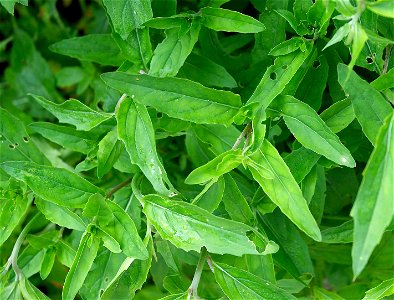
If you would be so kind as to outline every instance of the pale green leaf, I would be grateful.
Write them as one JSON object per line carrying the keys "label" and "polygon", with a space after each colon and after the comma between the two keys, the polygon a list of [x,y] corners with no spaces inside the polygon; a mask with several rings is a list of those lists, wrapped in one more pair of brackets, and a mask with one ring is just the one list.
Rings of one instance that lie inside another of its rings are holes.
{"label": "pale green leaf", "polygon": [[364,171],[364,176],[357,195],[351,214],[354,220],[354,241],[352,249],[353,269],[354,277],[357,277],[365,267],[373,250],[380,241],[386,228],[391,222],[394,211],[394,143],[394,113],[392,112],[386,119],[383,125],[380,129],[376,141],[376,146],[369,159],[366,167]]}
{"label": "pale green leaf", "polygon": [[110,86],[130,96],[136,101],[145,105],[151,106],[158,110],[172,117],[197,123],[208,124],[223,124],[227,125],[231,124],[241,105],[240,96],[230,92],[211,89],[188,80],[177,78],[158,78],[145,75],[132,75],[120,72],[108,73],[102,75],[103,80]]}
{"label": "pale green leaf", "polygon": [[394,18],[394,2],[391,0],[378,0],[380,1],[372,2],[368,2],[367,7],[370,10],[379,15],[389,18]]}
{"label": "pale green leaf", "polygon": [[338,137],[331,130],[311,107],[291,96],[280,96],[273,101],[269,107],[269,109],[279,113],[283,116],[287,126],[299,142],[305,147],[315,152],[324,156],[340,165],[351,167],[355,167],[355,162],[349,151],[341,142]]}
{"label": "pale green leaf", "polygon": [[83,207],[87,202],[91,195],[97,193],[102,194],[103,191],[78,175],[67,170],[48,166],[37,165],[37,164],[26,162],[5,162],[0,165],[0,167],[11,176],[26,183],[33,191],[37,196],[41,197],[45,200],[50,201],[62,206],[71,207]]}
{"label": "pale green leaf", "polygon": [[201,247],[205,246],[209,252],[220,254],[230,254],[238,256],[245,254],[258,254],[255,245],[248,238],[246,233],[253,229],[247,225],[215,216],[203,209],[188,203],[171,199],[156,195],[148,195],[143,198],[144,204],[144,211],[149,221],[156,229],[160,233],[161,237],[168,240],[174,245],[187,251],[193,250],[200,251]]}
{"label": "pale green leaf", "polygon": [[377,300],[390,296],[394,294],[394,278],[392,278],[382,282],[382,283],[375,287],[367,291],[365,297],[361,300]]}
{"label": "pale green leaf", "polygon": [[[317,241],[321,241],[321,233],[309,209],[306,201],[300,189],[287,166],[275,148],[265,139],[260,149],[248,156],[256,164],[251,164],[247,162],[249,168],[255,180],[260,184],[264,191],[269,197],[281,210],[290,220],[309,236]],[[270,178],[264,177],[261,174],[260,166],[269,171],[274,176]]]}
{"label": "pale green leaf", "polygon": [[338,64],[338,80],[351,101],[356,117],[362,128],[364,133],[374,146],[377,135],[379,129],[383,124],[385,118],[392,112],[392,108],[382,95],[368,84],[365,80],[361,79],[355,72],[350,70],[345,64]]}
{"label": "pale green leaf", "polygon": [[223,291],[230,300],[244,300],[257,299],[261,300],[270,299],[275,299],[292,300],[297,298],[268,281],[260,278],[246,271],[234,267],[219,263],[213,262],[215,278],[217,282]]}
{"label": "pale green leaf", "polygon": [[214,30],[219,31],[235,32],[246,33],[257,33],[265,30],[265,26],[257,20],[249,16],[242,14],[238,12],[226,9],[218,8],[206,7],[201,9],[202,19],[202,24],[207,27]]}
{"label": "pale green leaf", "polygon": [[125,98],[120,101],[116,113],[116,117],[118,124],[117,128],[119,139],[123,141],[132,163],[133,163],[139,166],[141,170],[151,183],[156,191],[165,195],[171,195],[173,192],[166,185],[171,185],[170,184],[163,166],[157,154],[156,145],[154,134],[154,130],[148,111],[144,105],[136,102],[129,98]]}
{"label": "pale green leaf", "polygon": [[114,164],[119,158],[123,149],[121,142],[118,139],[117,132],[114,130],[107,133],[103,139],[98,143],[97,160],[97,177],[100,178],[110,171]]}
{"label": "pale green leaf", "polygon": [[321,113],[320,116],[327,126],[335,133],[340,132],[351,124],[355,118],[354,110],[350,98],[345,99],[337,102],[332,105]]}
{"label": "pale green leaf", "polygon": [[40,96],[31,95],[39,104],[54,115],[60,122],[74,125],[78,131],[79,130],[88,131],[105,121],[109,120],[112,116],[111,114],[103,112],[99,112],[92,109],[81,102],[77,100],[73,99],[68,100],[60,104],[57,104]]}

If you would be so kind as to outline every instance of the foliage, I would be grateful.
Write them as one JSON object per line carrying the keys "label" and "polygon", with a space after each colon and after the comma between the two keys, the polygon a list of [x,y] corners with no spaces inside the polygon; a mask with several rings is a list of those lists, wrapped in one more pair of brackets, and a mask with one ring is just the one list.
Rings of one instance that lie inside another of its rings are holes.
{"label": "foliage", "polygon": [[0,299],[7,299],[321,299],[384,299],[394,294],[394,225],[394,57],[394,9],[392,0],[103,0],[92,1],[0,0],[0,61],[2,69],[0,91],[0,233],[1,258]]}

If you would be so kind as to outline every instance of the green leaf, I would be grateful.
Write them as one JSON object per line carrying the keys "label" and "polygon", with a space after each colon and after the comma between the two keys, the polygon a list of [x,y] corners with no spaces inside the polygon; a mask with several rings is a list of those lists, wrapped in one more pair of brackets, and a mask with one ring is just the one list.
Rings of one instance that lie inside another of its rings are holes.
{"label": "green leaf", "polygon": [[292,299],[297,299],[297,298],[268,281],[262,279],[246,271],[223,264],[213,262],[214,273],[216,281],[226,295],[230,300],[241,299],[249,300],[250,299],[281,299],[285,300]]}
{"label": "green leaf", "polygon": [[[300,189],[287,166],[275,148],[265,139],[260,149],[259,149],[248,157],[255,163],[251,164],[247,162],[249,168],[255,180],[260,184],[264,191],[269,197],[281,210],[290,220],[309,236],[317,241],[321,241],[321,236],[320,231],[309,209]],[[261,168],[269,170],[273,177],[269,178],[261,176],[261,172],[264,173]]]}
{"label": "green leaf", "polygon": [[33,191],[38,196],[48,201],[67,207],[83,207],[87,202],[91,195],[97,193],[103,193],[103,191],[86,180],[79,176],[65,169],[55,168],[54,167],[38,165],[33,163],[25,162],[5,162],[0,164],[0,167],[11,176],[26,183]]}
{"label": "green leaf", "polygon": [[379,91],[380,91],[394,87],[394,68],[392,68],[385,74],[383,74],[373,81],[370,85],[375,89]]}
{"label": "green leaf", "polygon": [[177,75],[179,77],[188,79],[193,81],[198,82],[205,86],[214,86],[222,88],[233,88],[237,87],[237,83],[233,77],[228,72],[224,67],[214,62],[208,58],[194,53],[191,53],[186,60],[182,67],[179,71]]}
{"label": "green leaf", "polygon": [[107,203],[108,208],[111,210],[111,221],[102,228],[117,240],[124,254],[130,257],[143,260],[148,258],[148,253],[145,246],[142,241],[138,234],[137,230],[133,221],[129,215],[117,204],[109,200]]}
{"label": "green leaf", "polygon": [[40,134],[45,138],[63,147],[68,149],[86,154],[97,144],[97,140],[99,136],[93,133],[88,133],[81,131],[76,130],[71,127],[56,125],[52,123],[48,122],[34,122],[36,123],[29,124],[29,128],[35,132]]}
{"label": "green leaf", "polygon": [[315,286],[313,290],[314,297],[317,299],[326,300],[346,300],[337,294],[331,291],[326,290]]}
{"label": "green leaf", "polygon": [[354,277],[357,277],[365,267],[373,250],[380,241],[385,229],[391,222],[394,211],[394,206],[393,202],[394,196],[394,128],[394,113],[392,112],[386,119],[383,125],[380,129],[376,141],[376,146],[369,159],[366,167],[364,171],[364,177],[360,186],[351,214],[354,220],[354,241],[352,251]]}
{"label": "green leaf", "polygon": [[378,0],[380,1],[372,2],[368,2],[367,7],[368,9],[377,14],[388,18],[394,18],[394,3],[390,0]]}
{"label": "green leaf", "polygon": [[119,158],[123,149],[121,142],[118,138],[117,132],[114,130],[107,133],[105,137],[98,143],[97,160],[98,163],[97,168],[97,178],[101,178],[110,171],[114,164]]}
{"label": "green leaf", "polygon": [[155,49],[150,66],[149,75],[161,77],[168,77],[175,76],[183,65],[186,59],[192,51],[197,40],[201,25],[198,19],[191,22],[192,23],[187,25],[187,29],[181,27],[173,28],[166,30],[166,37]]}
{"label": "green leaf", "polygon": [[299,49],[303,45],[305,45],[305,40],[300,37],[294,37],[281,43],[275,46],[269,53],[269,55],[276,56],[286,55],[295,51]]}
{"label": "green leaf", "polygon": [[[225,183],[223,178],[219,177],[212,185],[208,184],[207,185],[203,190],[204,194],[203,195],[199,194],[193,201],[193,205],[194,204],[212,213],[214,211],[218,208],[219,205],[222,200],[225,187]],[[209,189],[205,191],[205,190],[208,186],[210,188]]]}
{"label": "green leaf", "polygon": [[117,32],[124,40],[128,37],[131,32],[153,17],[150,1],[142,0],[119,0],[115,1],[109,0],[103,0],[103,4],[109,16],[113,26],[115,32]]}
{"label": "green leaf", "polygon": [[225,189],[223,198],[223,202],[226,210],[232,219],[235,221],[241,222],[245,224],[250,224],[254,218],[253,213],[248,204],[248,203],[238,187],[233,177],[229,174],[224,174],[225,184]]}
{"label": "green leaf", "polygon": [[99,248],[100,240],[91,233],[85,231],[80,241],[77,252],[72,265],[66,277],[62,293],[62,300],[74,299],[82,285],[90,269],[97,254],[98,248]]}
{"label": "green leaf", "polygon": [[340,225],[335,227],[331,227],[324,230],[322,230],[322,242],[325,243],[349,243],[353,242],[353,222],[354,221],[350,220]]}
{"label": "green leaf", "polygon": [[351,124],[355,118],[354,110],[350,98],[345,99],[337,102],[332,105],[321,113],[320,116],[327,126],[335,133],[340,132]]}
{"label": "green leaf", "polygon": [[112,219],[112,214],[110,209],[107,204],[109,202],[106,202],[104,197],[100,194],[97,194],[97,193],[90,196],[83,210],[82,214],[84,217],[92,219],[95,218],[100,227],[103,227],[109,223]]}
{"label": "green leaf", "polygon": [[103,246],[107,248],[110,251],[114,253],[118,253],[122,252],[122,251],[118,242],[109,234],[100,228],[97,228],[96,236],[101,238],[103,242]]}
{"label": "green leaf", "polygon": [[216,31],[238,32],[243,33],[257,33],[265,30],[265,25],[253,18],[235,11],[219,8],[205,7],[201,9],[202,20],[202,24],[207,27]]}
{"label": "green leaf", "polygon": [[20,279],[19,284],[20,290],[24,298],[24,299],[39,300],[47,300],[51,299],[49,298],[31,283],[26,277],[22,275],[23,277]]}
{"label": "green leaf", "polygon": [[349,68],[352,69],[356,63],[357,59],[359,56],[365,44],[368,39],[368,36],[363,28],[360,23],[356,22],[355,22],[351,29],[351,34],[353,39],[352,44],[351,56],[351,60],[349,64]]}
{"label": "green leaf", "polygon": [[205,246],[209,252],[214,253],[222,254],[226,253],[238,256],[245,254],[258,254],[255,245],[250,241],[246,235],[247,232],[252,230],[252,228],[241,223],[214,216],[205,210],[191,204],[171,199],[156,195],[147,195],[142,199],[145,203],[144,212],[149,220],[160,234],[162,238],[169,240],[174,245],[187,251],[193,250],[200,251],[201,247]]}
{"label": "green leaf", "polygon": [[103,80],[110,86],[132,97],[136,101],[145,105],[151,106],[158,110],[172,117],[197,123],[208,124],[223,124],[227,125],[231,124],[241,104],[239,95],[234,94],[230,92],[211,89],[188,80],[176,78],[158,78],[145,75],[132,75],[120,72],[108,73],[102,75]]}
{"label": "green leaf", "polygon": [[56,204],[52,202],[43,200],[40,198],[35,198],[35,203],[38,209],[44,214],[45,218],[54,223],[60,226],[80,231],[84,231],[86,227],[85,222],[75,213],[71,210],[65,207]]}
{"label": "green leaf", "polygon": [[120,299],[125,297],[128,299],[134,298],[135,292],[140,289],[141,289],[148,276],[152,261],[153,247],[152,236],[147,236],[144,240],[145,247],[148,249],[148,258],[144,260],[133,260],[129,258],[125,260],[120,267],[116,275],[112,280],[102,295],[100,299],[106,299],[110,300],[115,299]]}
{"label": "green leaf", "polygon": [[342,26],[338,29],[334,35],[330,40],[325,46],[323,49],[324,50],[329,47],[341,41],[347,36],[349,35],[351,29],[351,25],[350,23],[346,23],[346,24]]}
{"label": "green leaf", "polygon": [[26,213],[30,203],[28,197],[22,195],[11,191],[0,191],[1,208],[0,211],[0,245],[2,245],[10,236],[13,231],[20,222]]}
{"label": "green leaf", "polygon": [[110,119],[113,115],[106,113],[102,112],[98,112],[90,108],[81,102],[77,100],[73,99],[65,101],[61,104],[57,104],[40,96],[31,95],[39,104],[54,115],[60,122],[74,125],[78,131],[79,130],[88,131],[105,121]]}
{"label": "green leaf", "polygon": [[[362,128],[364,133],[374,146],[376,141],[376,139],[379,128],[382,126],[385,119],[392,111],[392,107],[390,105],[379,92],[374,89],[364,80],[359,77],[354,71],[350,71],[344,64],[338,64],[338,80],[341,85],[347,94],[352,103],[356,117]],[[349,71],[349,79],[346,78]],[[374,102],[370,102],[372,98]]]}
{"label": "green leaf", "polygon": [[307,50],[303,52],[301,51],[294,52],[277,58],[274,64],[268,68],[253,94],[242,109],[242,110],[248,112],[250,109],[253,113],[257,111],[261,108],[264,111],[269,105],[275,97],[279,95],[290,81],[301,66],[311,53],[313,48],[311,44],[307,44]]}
{"label": "green leaf", "polygon": [[223,153],[212,160],[206,164],[192,171],[185,180],[185,183],[190,184],[197,184],[204,183],[212,179],[223,175],[224,174],[229,172],[240,165],[244,158],[243,154],[241,149],[234,149]]}
{"label": "green leaf", "polygon": [[25,127],[22,122],[11,114],[6,110],[0,107],[0,154],[1,152],[0,162],[11,161],[28,161],[35,162],[39,164],[49,164],[47,159],[31,139],[27,132]]}
{"label": "green leaf", "polygon": [[110,34],[90,34],[88,35],[62,40],[53,44],[49,48],[51,51],[78,59],[82,61],[89,61],[98,63],[103,65],[120,66],[125,60],[119,48],[114,41]]}
{"label": "green leaf", "polygon": [[367,291],[365,297],[361,300],[377,300],[390,296],[394,294],[394,278],[392,278],[382,282],[382,283],[375,287]]}
{"label": "green leaf", "polygon": [[311,107],[291,96],[280,96],[270,104],[269,109],[279,113],[283,116],[287,126],[299,142],[305,147],[315,152],[324,156],[340,165],[351,167],[355,167],[355,162],[347,148],[343,145],[339,139],[331,130]]}
{"label": "green leaf", "polygon": [[119,126],[117,127],[119,139],[123,141],[132,163],[137,164],[141,170],[151,183],[156,191],[165,195],[170,195],[173,193],[166,185],[166,184],[171,186],[163,166],[158,156],[156,149],[156,145],[154,135],[154,129],[148,112],[145,106],[134,101],[130,98],[125,98],[121,99],[116,112],[116,118]]}
{"label": "green leaf", "polygon": [[46,250],[41,266],[40,273],[40,277],[44,280],[47,278],[51,271],[53,267],[56,255],[56,248],[54,247],[50,247]]}

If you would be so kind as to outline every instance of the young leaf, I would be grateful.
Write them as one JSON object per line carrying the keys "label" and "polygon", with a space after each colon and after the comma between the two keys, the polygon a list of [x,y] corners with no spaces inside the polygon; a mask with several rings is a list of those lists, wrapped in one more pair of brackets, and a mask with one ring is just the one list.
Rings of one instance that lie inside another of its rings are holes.
{"label": "young leaf", "polygon": [[121,51],[114,41],[110,34],[91,34],[80,37],[75,37],[57,42],[49,47],[51,51],[78,59],[82,61],[92,61],[104,65],[119,66],[126,60],[122,56]]}
{"label": "young leaf", "polygon": [[381,284],[380,284],[374,288],[371,289],[367,291],[365,297],[361,300],[377,300],[390,296],[394,294],[394,278],[383,281]]}
{"label": "young leaf", "polygon": [[148,253],[145,246],[142,241],[138,234],[137,230],[133,221],[129,215],[117,204],[109,200],[107,203],[108,208],[112,211],[111,217],[111,221],[103,227],[104,230],[117,240],[124,254],[130,257],[143,260],[148,258]]}
{"label": "young leaf", "polygon": [[112,214],[110,208],[108,207],[108,203],[102,195],[97,193],[90,196],[83,210],[82,215],[86,218],[95,219],[100,227],[103,227],[109,223],[112,219]]}
{"label": "young leaf", "polygon": [[385,119],[392,111],[392,107],[390,105],[379,92],[374,89],[364,80],[359,77],[354,71],[350,71],[347,66],[343,64],[338,64],[338,80],[341,85],[347,94],[352,103],[356,117],[360,124],[366,137],[370,140],[373,145],[376,145],[376,139],[379,128],[382,126]]}
{"label": "young leaf", "polygon": [[214,30],[219,31],[235,32],[244,33],[257,33],[265,30],[265,25],[253,18],[235,11],[219,8],[205,7],[201,9],[202,19],[202,24],[207,27]]}
{"label": "young leaf", "polygon": [[22,277],[19,282],[20,291],[24,298],[24,299],[39,300],[47,300],[51,299],[49,298],[31,283],[26,277],[22,275]]}
{"label": "young leaf", "polygon": [[52,270],[56,255],[56,248],[54,247],[50,247],[46,250],[41,266],[40,273],[40,277],[44,280],[47,278],[51,271]]}
{"label": "young leaf", "polygon": [[149,105],[162,112],[172,117],[197,123],[208,124],[223,124],[227,125],[231,124],[241,105],[240,96],[230,92],[211,89],[188,80],[177,78],[158,78],[145,75],[132,75],[120,72],[108,73],[102,75],[103,80],[110,86],[133,97],[134,100],[145,105]]}
{"label": "young leaf", "polygon": [[350,220],[340,225],[335,227],[331,227],[324,230],[322,230],[322,242],[325,243],[349,243],[353,242],[353,222],[354,221]]}
{"label": "young leaf", "polygon": [[[309,236],[317,241],[321,241],[321,236],[320,231],[310,211],[299,187],[291,174],[289,169],[275,148],[265,139],[260,149],[253,153],[249,157],[254,163],[247,162],[249,168],[255,180],[260,184],[264,191],[270,198],[290,220]],[[260,172],[260,166],[269,171],[274,176],[270,178],[264,178]]]}
{"label": "young leaf", "polygon": [[305,40],[300,37],[294,37],[281,43],[274,47],[269,53],[269,55],[276,56],[286,55],[295,51],[299,49],[303,45],[305,45]]}
{"label": "young leaf", "polygon": [[110,171],[114,164],[119,158],[123,149],[121,142],[118,139],[117,132],[113,130],[113,131],[108,132],[106,136],[98,143],[97,160],[98,165],[97,166],[97,177],[100,178]]}
{"label": "young leaf", "polygon": [[137,164],[141,170],[151,183],[156,191],[165,195],[171,195],[172,191],[167,188],[166,184],[170,184],[165,172],[164,168],[158,156],[156,149],[156,145],[154,137],[154,130],[148,111],[144,105],[135,102],[130,98],[124,98],[121,101],[116,112],[117,125],[119,139],[123,141],[132,163]]}
{"label": "young leaf", "polygon": [[212,160],[206,164],[192,171],[185,180],[185,183],[190,184],[195,184],[204,183],[216,177],[222,176],[224,174],[229,172],[240,165],[244,158],[243,154],[241,149],[234,149],[223,153]]}
{"label": "young leaf", "polygon": [[144,247],[148,249],[148,258],[144,260],[136,260],[126,259],[120,267],[117,274],[110,283],[107,288],[102,295],[100,299],[104,300],[119,299],[125,297],[131,299],[135,297],[135,292],[141,288],[146,280],[150,270],[152,261],[153,247],[152,236],[147,236],[144,240]]}
{"label": "young leaf", "polygon": [[67,207],[83,207],[87,202],[90,196],[96,193],[103,194],[103,191],[78,175],[67,170],[48,166],[37,165],[37,164],[26,162],[5,162],[0,165],[0,167],[11,176],[26,183],[33,191],[38,196],[48,201],[53,202],[59,205]]}
{"label": "young leaf", "polygon": [[113,115],[106,113],[102,112],[98,112],[90,108],[81,102],[74,99],[68,100],[61,104],[57,104],[50,101],[41,96],[31,95],[39,104],[53,114],[60,122],[74,125],[78,131],[79,130],[88,131],[105,121],[110,119]]}
{"label": "young leaf", "polygon": [[279,95],[290,81],[301,66],[311,53],[313,49],[313,45],[307,44],[307,50],[303,52],[301,51],[294,52],[277,58],[274,64],[268,68],[253,94],[242,109],[242,110],[248,112],[250,109],[253,113],[257,111],[261,108],[264,111],[269,105],[275,97]]}
{"label": "young leaf", "polygon": [[75,213],[71,210],[65,207],[61,206],[49,201],[42,200],[40,197],[35,198],[35,203],[37,207],[49,221],[63,227],[80,231],[84,231],[86,227],[85,222]]}
{"label": "young leaf", "polygon": [[166,37],[155,49],[150,66],[149,75],[161,77],[168,77],[175,76],[183,65],[186,59],[192,51],[197,40],[201,25],[199,20],[195,18],[191,23],[187,25],[187,29],[180,27],[166,30]]}
{"label": "young leaf", "polygon": [[367,7],[368,9],[377,14],[388,18],[394,18],[394,3],[390,0],[378,0],[380,1],[372,2],[368,2]]}
{"label": "young leaf", "polygon": [[91,233],[85,231],[80,241],[77,252],[72,265],[66,277],[62,293],[62,300],[74,299],[82,285],[90,269],[97,254],[100,242],[100,239],[96,237]]}
{"label": "young leaf", "polygon": [[29,128],[43,136],[45,138],[63,147],[68,149],[86,154],[91,151],[91,149],[97,144],[98,135],[92,133],[88,133],[81,131],[76,130],[71,127],[56,125],[52,123],[46,122],[36,122],[29,125]]}
{"label": "young leaf", "polygon": [[386,227],[390,224],[394,210],[394,206],[393,202],[394,196],[394,128],[394,113],[392,112],[386,119],[378,134],[376,141],[376,147],[369,159],[366,167],[364,171],[364,177],[360,186],[351,214],[354,220],[354,241],[352,251],[354,277],[357,277],[365,267],[373,250],[380,241]]}
{"label": "young leaf", "polygon": [[[212,213],[213,212],[217,209],[219,205],[222,200],[225,187],[225,183],[223,177],[219,177],[216,182],[215,182],[211,185],[208,184],[209,188],[204,194],[200,196],[200,195],[196,197],[193,203],[198,206]],[[206,189],[204,188],[203,192]]]}
{"label": "young leaf", "polygon": [[245,254],[258,254],[255,245],[250,241],[246,235],[247,232],[253,230],[248,226],[240,223],[215,216],[203,209],[188,203],[173,200],[157,195],[148,195],[143,198],[145,204],[144,211],[149,221],[156,229],[160,233],[161,237],[168,240],[174,245],[187,251],[193,250],[200,251],[201,247],[205,246],[209,252],[214,253],[222,254],[226,253],[238,256]]}
{"label": "young leaf", "polygon": [[9,161],[28,161],[35,162],[39,164],[47,164],[49,163],[47,159],[30,138],[22,121],[15,117],[6,110],[0,107],[0,154],[1,152],[0,162]]}
{"label": "young leaf", "polygon": [[131,32],[153,17],[150,1],[142,0],[119,0],[115,1],[111,0],[103,0],[103,3],[109,16],[115,31],[124,39],[128,37]]}
{"label": "young leaf", "polygon": [[321,113],[320,116],[327,126],[335,133],[340,132],[352,123],[355,118],[354,110],[350,98],[345,99],[337,102],[332,105]]}
{"label": "young leaf", "polygon": [[223,291],[230,300],[241,299],[247,300],[252,299],[281,299],[285,300],[292,299],[297,299],[297,298],[268,281],[262,279],[246,271],[223,264],[213,262],[215,278],[217,282]]}
{"label": "young leaf", "polygon": [[269,109],[278,112],[283,116],[287,126],[299,142],[305,147],[315,152],[324,156],[340,165],[344,165],[350,167],[355,167],[355,162],[347,148],[343,145],[339,139],[330,129],[312,108],[306,104],[298,100],[291,96],[280,96],[274,101],[270,105]]}

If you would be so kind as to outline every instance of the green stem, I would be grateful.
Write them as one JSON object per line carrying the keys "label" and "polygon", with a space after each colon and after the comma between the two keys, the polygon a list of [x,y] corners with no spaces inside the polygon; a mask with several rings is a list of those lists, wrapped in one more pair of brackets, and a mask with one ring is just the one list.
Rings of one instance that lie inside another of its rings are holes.
{"label": "green stem", "polygon": [[17,280],[21,279],[22,273],[22,272],[17,263],[18,255],[21,247],[24,241],[26,236],[35,222],[40,218],[38,217],[42,217],[42,213],[38,213],[34,215],[34,216],[26,225],[21,232],[17,239],[15,243],[11,254],[8,260],[5,268],[3,272],[4,275],[8,270],[8,269],[12,264],[12,267],[16,275]]}
{"label": "green stem", "polygon": [[107,198],[111,198],[113,195],[115,193],[122,188],[129,184],[132,180],[132,178],[128,178],[128,179],[115,186],[113,189],[108,192],[106,196]]}
{"label": "green stem", "polygon": [[205,247],[204,246],[201,250],[200,256],[196,269],[192,282],[189,288],[188,293],[187,299],[190,300],[192,295],[194,299],[199,299],[197,292],[198,287],[203,269],[208,253]]}

